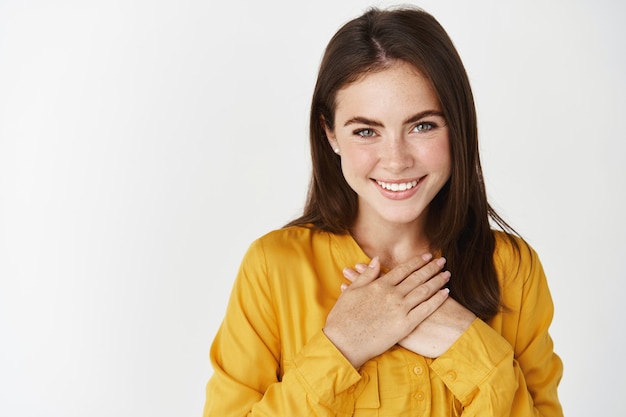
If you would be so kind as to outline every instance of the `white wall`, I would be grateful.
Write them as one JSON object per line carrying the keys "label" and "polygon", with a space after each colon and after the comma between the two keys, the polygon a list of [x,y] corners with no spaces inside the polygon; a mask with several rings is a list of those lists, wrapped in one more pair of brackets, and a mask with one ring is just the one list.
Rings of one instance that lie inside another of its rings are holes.
{"label": "white wall", "polygon": [[[284,0],[225,2],[197,1],[22,1],[0,0],[0,416],[200,416],[209,369],[207,350],[220,321],[240,257],[253,238],[288,221],[301,210],[308,181],[307,109],[323,46],[338,27],[373,3],[366,1],[316,0],[301,4]],[[498,209],[539,250],[557,306],[552,335],[566,366],[560,392],[567,416],[618,416],[626,386],[626,361],[621,351],[626,271],[624,255],[626,169],[624,117],[626,95],[625,6],[616,0],[540,1],[418,1],[438,17],[457,45],[471,77],[478,106],[484,164],[490,198]]]}

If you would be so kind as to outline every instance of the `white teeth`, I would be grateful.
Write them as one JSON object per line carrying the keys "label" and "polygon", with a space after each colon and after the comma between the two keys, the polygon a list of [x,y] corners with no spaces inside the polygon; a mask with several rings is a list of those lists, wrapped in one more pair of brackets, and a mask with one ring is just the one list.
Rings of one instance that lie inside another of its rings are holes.
{"label": "white teeth", "polygon": [[417,180],[411,181],[412,182],[400,183],[388,183],[381,181],[376,180],[378,181],[376,182],[383,188],[387,190],[394,191],[404,191],[412,188],[416,186],[418,182]]}

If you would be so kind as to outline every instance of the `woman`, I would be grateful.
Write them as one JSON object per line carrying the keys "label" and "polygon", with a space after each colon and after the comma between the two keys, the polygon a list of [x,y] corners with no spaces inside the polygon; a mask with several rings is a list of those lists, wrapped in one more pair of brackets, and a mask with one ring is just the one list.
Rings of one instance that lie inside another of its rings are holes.
{"label": "woman", "polygon": [[[534,251],[513,232],[488,205],[479,162],[475,109],[468,78],[451,40],[433,17],[418,9],[404,8],[384,11],[373,9],[342,27],[327,45],[313,96],[310,123],[313,176],[303,216],[283,228],[263,236],[251,245],[242,263],[225,316],[211,349],[214,373],[208,385],[204,416],[496,416],[563,415],[556,392],[563,368],[548,333],[553,308],[542,267]],[[507,232],[491,230],[490,220],[501,226]]]}

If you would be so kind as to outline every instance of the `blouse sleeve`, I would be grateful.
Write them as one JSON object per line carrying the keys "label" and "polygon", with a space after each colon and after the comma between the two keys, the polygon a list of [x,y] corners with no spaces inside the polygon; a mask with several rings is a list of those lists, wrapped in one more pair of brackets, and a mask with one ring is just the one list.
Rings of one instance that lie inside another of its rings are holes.
{"label": "blouse sleeve", "polygon": [[470,327],[445,354],[434,360],[431,366],[464,407],[463,416],[508,416],[512,417],[533,416],[564,416],[557,394],[557,387],[562,376],[563,368],[561,360],[553,351],[553,343],[548,331],[553,315],[553,305],[543,268],[534,250],[522,246],[520,267],[513,269],[519,275],[514,279],[521,284],[519,303],[515,311],[504,312],[503,326],[518,326],[511,333],[517,336],[512,340],[508,340],[480,319],[476,319]]}
{"label": "blouse sleeve", "polygon": [[257,242],[252,245],[244,258],[233,288],[225,316],[211,347],[210,357],[213,368],[213,374],[207,385],[204,417],[281,416],[350,416],[354,409],[355,401],[353,387],[362,377],[357,371],[326,337],[321,329],[311,338],[294,358],[288,369],[281,369],[281,346],[276,315],[272,301],[271,287],[266,276],[265,258],[262,246]]}

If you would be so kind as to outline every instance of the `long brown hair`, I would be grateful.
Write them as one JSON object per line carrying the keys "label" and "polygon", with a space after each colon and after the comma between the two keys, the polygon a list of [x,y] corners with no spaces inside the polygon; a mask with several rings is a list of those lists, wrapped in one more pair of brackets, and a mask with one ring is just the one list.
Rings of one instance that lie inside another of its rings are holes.
{"label": "long brown hair", "polygon": [[312,100],[310,119],[310,141],[312,161],[312,178],[303,215],[288,225],[313,224],[316,228],[335,233],[348,233],[355,220],[357,212],[357,196],[344,179],[339,158],[332,150],[326,138],[323,123],[333,130],[337,91],[369,73],[382,70],[399,61],[412,65],[432,83],[448,126],[452,166],[450,179],[429,205],[426,233],[432,246],[441,250],[454,277],[449,284],[452,297],[485,321],[494,316],[500,309],[500,290],[493,262],[495,239],[490,223],[490,219],[507,231],[513,231],[488,204],[479,157],[476,112],[470,84],[462,62],[450,38],[434,17],[419,8],[402,8],[385,10],[371,9],[361,16],[345,24],[330,40],[322,60]]}

